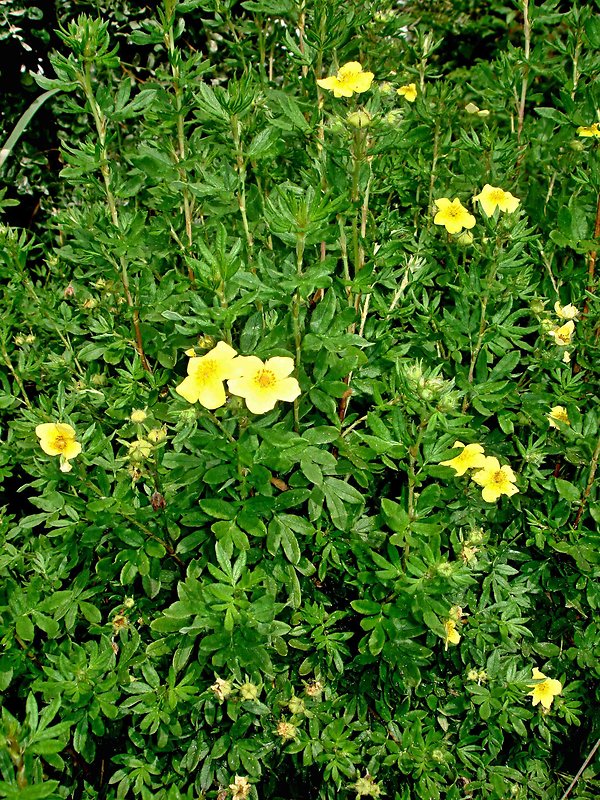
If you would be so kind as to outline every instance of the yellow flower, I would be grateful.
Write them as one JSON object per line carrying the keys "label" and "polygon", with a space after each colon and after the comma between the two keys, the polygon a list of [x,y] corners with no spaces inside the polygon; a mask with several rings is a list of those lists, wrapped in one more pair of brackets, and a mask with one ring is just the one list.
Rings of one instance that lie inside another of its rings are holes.
{"label": "yellow flower", "polygon": [[229,789],[231,793],[232,800],[244,800],[247,798],[251,788],[251,785],[246,777],[242,777],[237,775],[235,777],[234,783],[229,785]]}
{"label": "yellow flower", "polygon": [[404,85],[397,89],[397,95],[404,97],[407,101],[412,103],[416,100],[418,92],[415,83],[410,83],[409,85]]}
{"label": "yellow flower", "polygon": [[573,305],[569,304],[562,306],[558,300],[554,305],[554,309],[557,316],[562,319],[567,320],[572,320],[576,319],[579,314],[579,310]]}
{"label": "yellow flower", "polygon": [[341,67],[336,76],[331,76],[324,79],[318,79],[317,83],[320,87],[333,92],[336,98],[345,97],[351,97],[353,93],[359,94],[368,91],[374,78],[374,74],[368,71],[364,72],[362,66],[359,62],[348,62]]}
{"label": "yellow flower", "polygon": [[573,320],[569,320],[562,326],[553,330],[549,331],[549,335],[553,337],[557,345],[564,346],[571,344],[573,334],[575,327]]}
{"label": "yellow flower", "polygon": [[479,201],[487,217],[491,217],[498,207],[500,211],[511,213],[515,211],[520,203],[519,199],[515,197],[509,192],[504,191],[503,189],[486,184],[480,193],[473,198]]}
{"label": "yellow flower", "polygon": [[226,396],[223,382],[234,374],[233,365],[237,357],[236,351],[224,342],[219,342],[212,350],[203,356],[190,358],[188,365],[188,376],[176,387],[176,391],[190,403],[200,402],[202,406],[211,410],[215,409],[225,404]]}
{"label": "yellow flower", "polygon": [[537,667],[532,669],[532,678],[537,682],[529,684],[534,689],[527,695],[532,697],[532,705],[535,706],[540,702],[545,709],[549,710],[555,696],[561,694],[562,690],[562,686],[561,682],[555,679],[547,678]]}
{"label": "yellow flower", "polygon": [[511,468],[507,464],[501,467],[497,458],[487,456],[483,468],[472,476],[472,480],[483,488],[482,497],[486,502],[496,502],[502,494],[511,496],[519,492],[514,483],[516,478]]}
{"label": "yellow flower", "polygon": [[448,650],[448,644],[451,643],[455,645],[459,644],[461,637],[457,630],[457,624],[456,620],[452,619],[447,619],[444,624],[445,632],[445,649]]}
{"label": "yellow flower", "polygon": [[60,470],[63,472],[71,472],[72,466],[69,461],[79,455],[82,449],[80,443],[76,441],[76,433],[72,426],[64,423],[44,423],[36,426],[35,431],[40,440],[40,445],[43,451],[49,455],[53,456],[60,455]]}
{"label": "yellow flower", "polygon": [[554,428],[559,429],[559,425],[556,424],[555,419],[567,425],[571,425],[568,415],[567,409],[564,407],[558,405],[553,407],[547,417],[550,427]]}
{"label": "yellow flower", "polygon": [[249,410],[255,414],[263,414],[273,409],[278,400],[293,402],[300,395],[300,388],[296,378],[288,377],[294,368],[293,359],[288,357],[274,357],[264,362],[256,356],[248,356],[237,358],[234,367],[235,373],[228,381],[228,389],[232,394],[243,397]]}
{"label": "yellow flower", "polygon": [[484,466],[485,462],[484,448],[479,444],[475,443],[466,445],[459,441],[455,441],[453,448],[463,447],[462,452],[454,458],[440,463],[440,465],[452,467],[455,471],[457,476],[462,476],[468,469],[475,468],[480,468]]}
{"label": "yellow flower", "polygon": [[600,124],[596,122],[589,126],[581,126],[577,128],[577,134],[581,137],[595,137],[600,138]]}
{"label": "yellow flower", "polygon": [[452,202],[447,198],[441,198],[434,201],[438,211],[434,219],[435,224],[445,226],[448,233],[454,234],[458,233],[464,228],[468,229],[473,228],[476,222],[475,217],[466,210],[457,197]]}

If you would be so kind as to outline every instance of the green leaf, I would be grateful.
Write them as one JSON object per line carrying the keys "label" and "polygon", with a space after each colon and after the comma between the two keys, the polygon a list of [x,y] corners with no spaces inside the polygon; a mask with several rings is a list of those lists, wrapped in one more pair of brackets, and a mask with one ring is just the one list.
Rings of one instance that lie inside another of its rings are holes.
{"label": "green leaf", "polygon": [[23,641],[33,641],[35,635],[34,626],[29,617],[25,616],[21,616],[16,619],[16,633]]}
{"label": "green leaf", "polygon": [[380,604],[374,601],[364,599],[362,600],[355,600],[350,603],[351,607],[360,614],[371,615],[380,615],[382,608]]}
{"label": "green leaf", "polygon": [[559,495],[569,502],[573,503],[578,501],[580,496],[579,489],[573,484],[565,480],[558,478],[554,478],[554,482]]}

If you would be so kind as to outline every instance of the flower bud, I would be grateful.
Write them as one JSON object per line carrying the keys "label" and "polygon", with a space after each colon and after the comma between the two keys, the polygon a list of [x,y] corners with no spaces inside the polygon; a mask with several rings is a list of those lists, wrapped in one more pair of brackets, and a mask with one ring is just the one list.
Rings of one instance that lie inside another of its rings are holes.
{"label": "flower bud", "polygon": [[255,701],[258,697],[260,693],[260,687],[256,685],[251,682],[244,682],[239,688],[240,695],[243,700],[251,701]]}
{"label": "flower bud", "polygon": [[215,683],[211,685],[210,689],[218,700],[221,703],[231,695],[233,688],[231,681],[225,680],[217,676]]}
{"label": "flower bud", "polygon": [[290,700],[288,704],[289,709],[292,714],[303,714],[305,711],[305,706],[304,701],[300,698],[293,696]]}
{"label": "flower bud", "polygon": [[140,463],[146,460],[152,454],[152,445],[147,441],[143,439],[137,439],[129,444],[128,453],[129,459],[134,463]]}
{"label": "flower bud", "polygon": [[147,434],[147,439],[153,444],[158,444],[166,440],[167,436],[166,431],[164,427],[150,429]]}
{"label": "flower bud", "polygon": [[365,128],[369,126],[372,120],[371,115],[367,111],[363,110],[359,110],[349,114],[347,117],[347,120],[350,125],[356,128]]}
{"label": "flower bud", "polygon": [[147,416],[146,412],[141,409],[134,409],[131,413],[130,417],[130,421],[137,424],[142,423],[146,420]]}

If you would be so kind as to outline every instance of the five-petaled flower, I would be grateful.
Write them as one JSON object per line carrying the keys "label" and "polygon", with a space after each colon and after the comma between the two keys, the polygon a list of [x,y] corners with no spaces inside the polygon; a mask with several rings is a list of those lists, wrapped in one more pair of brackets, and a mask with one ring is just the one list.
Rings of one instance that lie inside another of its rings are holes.
{"label": "five-petaled flower", "polygon": [[191,357],[188,364],[188,376],[176,387],[176,391],[190,403],[198,402],[207,409],[213,410],[224,405],[226,401],[224,381],[234,375],[233,365],[237,359],[237,352],[225,342],[219,342],[211,351],[200,357]]}
{"label": "five-petaled flower", "polygon": [[537,682],[528,684],[533,687],[532,691],[527,694],[532,697],[532,705],[536,706],[540,701],[545,710],[549,710],[555,696],[561,694],[562,690],[562,686],[561,682],[555,679],[547,678],[537,667],[532,669],[532,678]]}
{"label": "five-petaled flower", "polygon": [[397,89],[397,95],[404,97],[407,101],[412,103],[416,100],[418,92],[415,83],[410,83],[409,85],[404,85]]}
{"label": "five-petaled flower", "polygon": [[231,393],[244,398],[249,411],[255,414],[263,414],[273,409],[278,400],[293,402],[300,394],[300,387],[296,378],[289,377],[294,368],[294,362],[292,358],[286,357],[273,357],[264,362],[256,356],[240,356],[234,363],[234,372],[228,380],[228,388]]}
{"label": "five-petaled flower", "polygon": [[479,201],[485,214],[489,217],[493,215],[496,208],[503,212],[510,213],[514,212],[517,208],[520,202],[518,198],[500,188],[491,186],[490,184],[486,184],[480,193],[473,198]]}
{"label": "five-petaled flower", "polygon": [[519,492],[514,482],[516,478],[510,466],[506,465],[501,466],[497,458],[489,456],[485,458],[485,462],[482,469],[472,475],[472,480],[482,487],[482,497],[485,502],[496,502],[502,494],[511,496]]}
{"label": "five-petaled flower", "polygon": [[562,319],[567,320],[575,320],[579,314],[579,310],[573,305],[569,303],[569,304],[562,306],[559,301],[556,301],[554,305],[554,309],[557,316]]}
{"label": "five-petaled flower", "polygon": [[453,234],[459,233],[463,228],[472,229],[476,222],[475,218],[462,204],[457,197],[452,201],[448,198],[441,198],[434,201],[438,210],[434,218],[434,224],[445,226],[448,233]]}
{"label": "five-petaled flower", "polygon": [[564,346],[571,344],[573,334],[575,327],[573,320],[571,319],[559,328],[549,331],[549,335],[553,337],[557,345]]}
{"label": "five-petaled flower", "polygon": [[577,128],[577,134],[581,137],[593,137],[600,138],[600,123],[596,122],[589,126],[581,126]]}
{"label": "five-petaled flower", "polygon": [[355,93],[359,94],[368,91],[374,78],[374,74],[367,71],[363,72],[363,66],[358,62],[346,62],[339,70],[336,76],[332,76],[322,79],[317,79],[317,84],[322,88],[333,92],[336,98],[345,97],[350,97]]}
{"label": "five-petaled flower", "polygon": [[233,784],[230,784],[228,788],[231,792],[232,800],[244,800],[248,797],[251,787],[251,785],[246,777],[236,775]]}
{"label": "five-petaled flower", "polygon": [[461,453],[452,459],[440,463],[440,465],[452,467],[455,471],[457,476],[462,476],[468,469],[484,467],[485,461],[484,448],[479,444],[475,443],[466,445],[459,441],[455,441],[453,448],[463,447],[463,449]]}
{"label": "five-petaled flower", "polygon": [[548,421],[550,427],[554,428],[559,429],[559,425],[556,424],[556,420],[566,425],[571,425],[568,415],[567,409],[562,406],[558,405],[553,407],[547,416]]}
{"label": "five-petaled flower", "polygon": [[82,449],[81,444],[76,441],[76,433],[74,429],[71,425],[64,423],[43,423],[36,426],[35,433],[39,437],[42,450],[50,456],[60,455],[60,470],[63,472],[71,472],[72,466],[69,461],[79,455]]}

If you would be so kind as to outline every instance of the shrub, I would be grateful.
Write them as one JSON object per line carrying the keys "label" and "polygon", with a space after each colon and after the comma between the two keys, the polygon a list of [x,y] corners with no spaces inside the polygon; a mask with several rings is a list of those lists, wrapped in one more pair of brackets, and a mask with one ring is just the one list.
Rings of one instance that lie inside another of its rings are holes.
{"label": "shrub", "polygon": [[[33,230],[4,225],[0,230],[4,311],[0,405],[5,434],[0,463],[7,499],[2,516],[0,797],[12,798],[317,798],[386,796],[406,800],[595,798],[600,787],[593,754],[572,787],[568,787],[598,737],[599,655],[598,457],[596,261],[600,228],[598,21],[590,5],[510,3],[431,4],[421,22],[422,4],[166,1],[151,14],[116,4],[99,17],[65,11],[51,62],[55,77],[35,76],[42,89],[54,93],[63,167],[48,183],[53,218]],[[470,40],[489,40],[493,57],[473,62]],[[461,24],[471,37],[462,48]]]}

